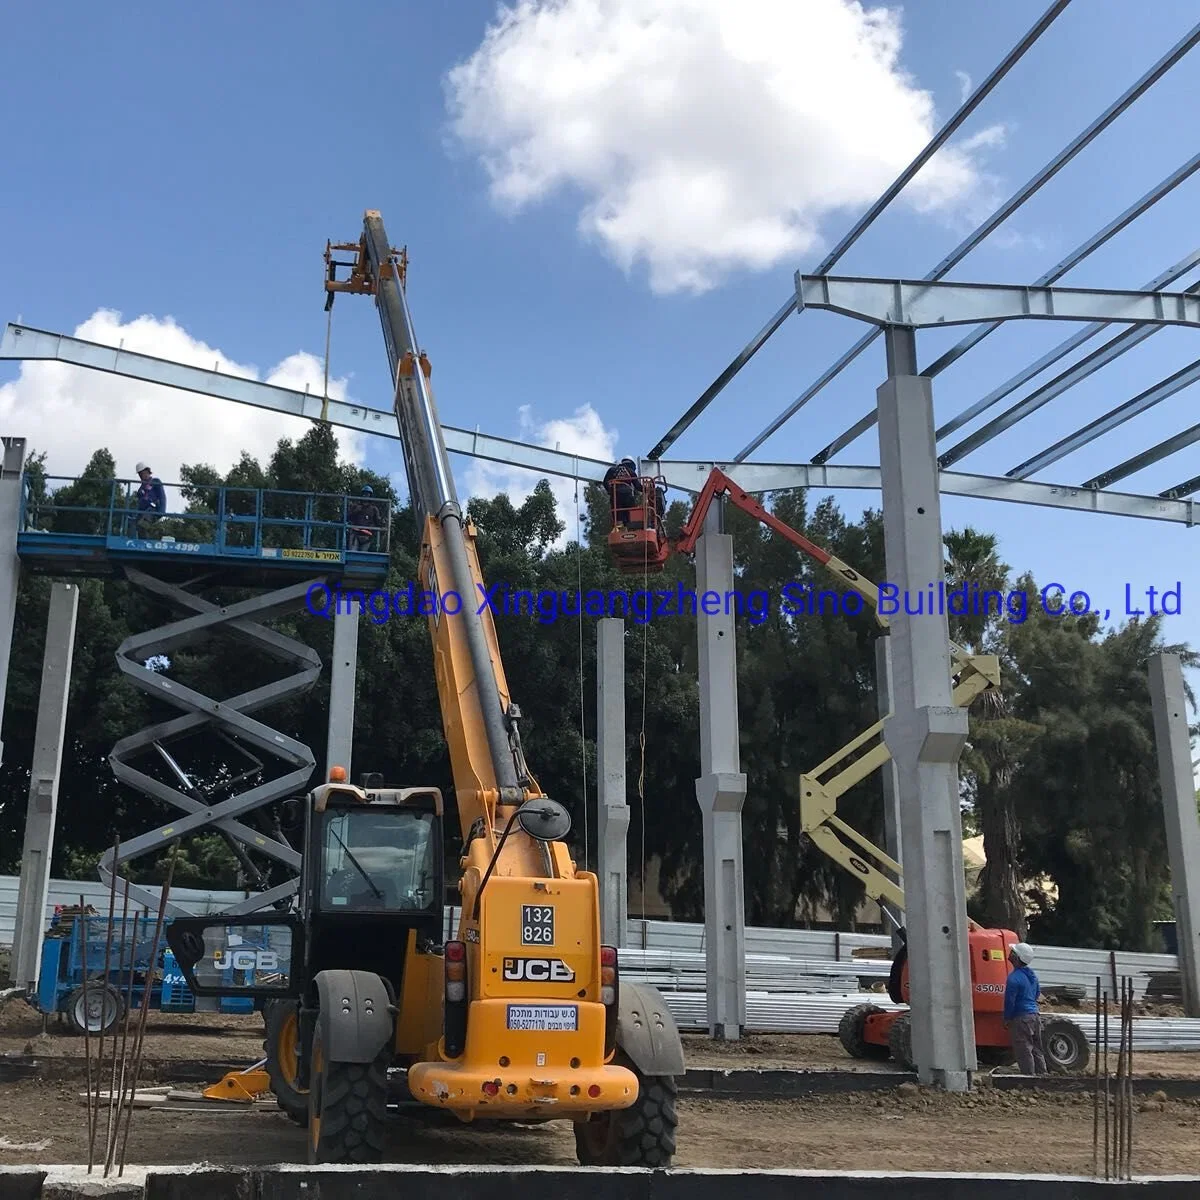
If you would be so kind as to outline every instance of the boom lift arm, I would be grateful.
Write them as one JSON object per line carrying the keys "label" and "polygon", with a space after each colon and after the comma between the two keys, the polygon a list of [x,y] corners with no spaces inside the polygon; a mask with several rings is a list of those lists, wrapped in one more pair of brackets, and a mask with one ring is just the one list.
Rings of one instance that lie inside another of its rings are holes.
{"label": "boom lift arm", "polygon": [[[880,720],[801,778],[800,799],[801,828],[823,852],[862,880],[869,898],[903,912],[905,906],[900,864],[837,816],[837,803],[841,796],[891,758],[882,737],[884,720]],[[690,554],[703,530],[705,518],[713,501],[723,496],[829,570],[870,605],[880,626],[887,629],[888,621],[878,611],[879,589],[863,575],[777,518],[719,468],[714,468],[705,484],[674,548]],[[978,695],[1000,684],[999,659],[993,655],[972,655],[951,641],[950,650],[953,678],[952,704],[967,708]],[[846,845],[842,838],[854,844],[861,853]],[[831,770],[837,773],[821,781]]]}

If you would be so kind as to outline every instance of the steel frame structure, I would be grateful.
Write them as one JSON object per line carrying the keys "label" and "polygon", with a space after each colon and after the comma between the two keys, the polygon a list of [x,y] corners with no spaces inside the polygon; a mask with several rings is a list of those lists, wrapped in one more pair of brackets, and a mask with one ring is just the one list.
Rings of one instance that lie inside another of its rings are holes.
{"label": "steel frame structure", "polygon": [[[392,412],[251,380],[9,322],[0,340],[0,360],[53,361],[309,419],[395,441],[399,440]],[[1200,512],[1187,497],[1200,490],[1200,484],[1176,494],[1151,495],[942,470],[939,489],[945,495],[1193,525],[1200,521]],[[662,476],[669,487],[698,495],[714,465],[735,476],[746,490],[757,493],[798,488],[880,491],[881,481],[879,466],[687,459],[639,460],[643,470]],[[584,482],[600,482],[611,463],[481,432],[442,424],[444,439],[449,452]],[[1147,296],[1147,291],[1125,295]],[[1200,265],[1200,250],[1193,259]]]}
{"label": "steel frame structure", "polygon": [[[1132,205],[1108,221],[1028,287],[945,282],[945,277],[1200,43],[1199,22],[919,281],[835,276],[831,269],[1068,7],[1071,0],[1056,0],[813,272],[796,272],[795,291],[638,465],[678,489],[698,493],[713,465],[727,469],[747,491],[762,492],[801,487],[882,491],[890,575],[901,580],[940,572],[940,496],[952,495],[1195,525],[1193,498],[1200,490],[1200,473],[1152,495],[1108,491],[1109,485],[1200,440],[1199,423],[1077,484],[1035,482],[1029,477],[1200,379],[1200,360],[1114,408],[999,476],[947,471],[950,466],[1169,324],[1200,326],[1200,280],[1175,292],[1166,290],[1200,263],[1200,248],[1163,271],[1137,292],[1051,286],[1195,174],[1200,156],[1191,156]],[[941,794],[954,774],[966,713],[950,708],[936,622],[924,632],[901,620],[893,632],[892,747],[898,775],[904,861],[918,864],[905,891],[917,899],[919,934],[909,945],[915,989],[926,993],[936,983],[949,995],[914,1032],[914,1049],[943,1084],[959,1088],[974,1064],[964,1021],[962,962],[936,931],[961,914],[961,896],[945,880],[954,878],[952,798]],[[663,456],[789,317],[812,306],[842,312],[873,326],[730,461],[674,460]],[[0,342],[0,358],[58,360],[396,439],[393,413],[275,387],[11,324]],[[1031,318],[1089,321],[1085,327],[939,427],[932,420],[931,381],[1006,321]],[[748,462],[748,458],[883,334],[889,366],[874,409],[803,463]],[[600,481],[608,463],[443,425],[449,451],[569,478]],[[1114,324],[1127,327],[958,443],[938,452],[937,445]],[[976,327],[928,367],[917,367],[915,329],[958,322]],[[829,465],[833,458],[875,424],[880,425],[880,466]]]}

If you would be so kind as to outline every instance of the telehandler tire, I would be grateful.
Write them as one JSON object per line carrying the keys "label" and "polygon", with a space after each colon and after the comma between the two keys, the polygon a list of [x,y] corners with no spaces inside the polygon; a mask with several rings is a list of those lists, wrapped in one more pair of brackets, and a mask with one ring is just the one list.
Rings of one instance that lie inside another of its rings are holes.
{"label": "telehandler tire", "polygon": [[265,1034],[263,1048],[272,1091],[280,1108],[300,1127],[306,1127],[308,1120],[308,1090],[296,1086],[299,1042],[298,1004],[294,1001],[271,1000],[264,1007]]}
{"label": "telehandler tire", "polygon": [[328,1062],[325,1057],[319,1020],[313,1038],[308,1099],[308,1161],[310,1165],[329,1163],[378,1163],[383,1156],[387,1107],[388,1071],[392,1058],[391,1043],[384,1046],[372,1062]]}
{"label": "telehandler tire", "polygon": [[639,1085],[639,1097],[631,1107],[592,1115],[589,1120],[575,1123],[577,1158],[581,1166],[613,1166],[661,1168],[669,1167],[676,1150],[676,1102],[678,1087],[674,1076],[644,1076],[621,1054],[615,1061],[636,1073]]}

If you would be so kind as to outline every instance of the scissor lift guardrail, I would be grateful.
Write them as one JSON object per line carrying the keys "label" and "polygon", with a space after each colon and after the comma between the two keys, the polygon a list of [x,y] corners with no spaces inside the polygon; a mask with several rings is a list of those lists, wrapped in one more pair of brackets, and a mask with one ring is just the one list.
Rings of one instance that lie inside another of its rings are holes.
{"label": "scissor lift guardrail", "polygon": [[[311,586],[341,580],[354,587],[381,583],[387,574],[390,525],[384,500],[370,549],[347,549],[352,499],[342,496],[203,485],[167,485],[167,492],[183,492],[182,511],[148,515],[136,511],[132,481],[79,479],[29,477],[23,492],[18,550],[24,564],[43,574],[117,575],[181,614],[177,619],[127,638],[116,651],[117,666],[134,687],[183,712],[118,740],[108,756],[117,780],[180,812],[179,817],[112,847],[101,857],[97,870],[106,885],[127,863],[164,848],[175,840],[211,830],[222,835],[246,869],[258,871],[249,854],[253,851],[296,873],[286,882],[254,893],[224,910],[232,914],[254,912],[285,901],[297,891],[301,855],[286,842],[245,822],[250,814],[305,788],[317,763],[310,747],[257,718],[260,711],[303,695],[315,685],[323,664],[313,648],[262,623],[302,608]],[[292,669],[285,677],[222,700],[208,696],[157,669],[159,656],[169,659],[191,645],[223,635]],[[213,804],[193,783],[169,747],[211,731],[256,765],[234,781],[233,793]],[[271,590],[231,604],[214,603],[196,590],[214,582],[248,590],[271,585]],[[156,751],[175,777],[175,784],[154,776],[136,762],[149,751]],[[130,883],[130,901],[158,908],[157,892]],[[237,782],[267,775],[241,791]],[[168,915],[187,915],[168,901]],[[53,496],[46,488],[51,479],[61,484]]]}

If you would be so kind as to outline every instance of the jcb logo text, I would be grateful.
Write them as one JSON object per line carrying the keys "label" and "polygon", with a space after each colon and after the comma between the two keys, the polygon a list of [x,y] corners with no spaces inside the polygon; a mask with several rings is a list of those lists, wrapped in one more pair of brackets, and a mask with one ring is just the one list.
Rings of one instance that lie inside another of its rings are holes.
{"label": "jcb logo text", "polygon": [[531,958],[505,958],[503,969],[503,977],[505,981],[568,983],[575,981],[575,973],[566,963],[559,959]]}
{"label": "jcb logo text", "polygon": [[213,957],[216,969],[253,970],[275,971],[279,969],[278,953],[272,951],[238,950],[227,951],[216,950]]}

